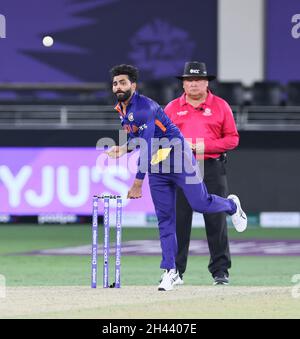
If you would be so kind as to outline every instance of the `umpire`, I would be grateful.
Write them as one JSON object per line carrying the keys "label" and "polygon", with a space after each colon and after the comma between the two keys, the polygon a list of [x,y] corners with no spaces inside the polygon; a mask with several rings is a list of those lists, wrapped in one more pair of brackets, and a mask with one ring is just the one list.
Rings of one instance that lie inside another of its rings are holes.
{"label": "umpire", "polygon": [[[165,109],[166,113],[179,128],[186,139],[191,141],[191,146],[196,155],[196,150],[204,149],[204,180],[209,193],[227,197],[228,189],[225,166],[226,160],[226,151],[234,149],[238,144],[239,138],[232,111],[227,102],[212,93],[208,87],[209,81],[214,80],[215,76],[207,74],[206,64],[194,61],[185,63],[183,75],[176,77],[183,82],[184,92],[182,96],[170,102]],[[225,212],[215,214],[204,214],[205,226],[210,254],[210,260],[208,268],[214,280],[214,285],[227,285],[229,281],[229,269],[231,265],[231,261],[228,238],[228,233]],[[193,211],[181,189],[177,190],[176,215],[178,250],[176,265],[181,279],[178,284],[183,284],[183,275],[186,269],[190,240]],[[200,157],[197,153],[196,158],[201,161]]]}

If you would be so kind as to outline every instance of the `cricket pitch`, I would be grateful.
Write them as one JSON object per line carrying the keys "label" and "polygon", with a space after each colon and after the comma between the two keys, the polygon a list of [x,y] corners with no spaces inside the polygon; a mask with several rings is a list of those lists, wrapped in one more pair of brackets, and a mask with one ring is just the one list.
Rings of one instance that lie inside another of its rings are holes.
{"label": "cricket pitch", "polygon": [[100,287],[96,289],[79,286],[55,286],[51,287],[8,287],[6,291],[6,297],[0,300],[0,318],[71,318],[142,319],[166,319],[170,318],[179,319],[188,318],[192,319],[213,318],[300,318],[300,299],[292,298],[291,287],[236,287],[178,286],[173,291],[165,292],[158,292],[156,286],[125,286],[120,289],[104,289]]}

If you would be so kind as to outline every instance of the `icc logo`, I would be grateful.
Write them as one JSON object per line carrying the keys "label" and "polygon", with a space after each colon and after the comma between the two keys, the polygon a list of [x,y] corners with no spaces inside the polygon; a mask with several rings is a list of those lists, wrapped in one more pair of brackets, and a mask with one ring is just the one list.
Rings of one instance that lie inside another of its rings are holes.
{"label": "icc logo", "polygon": [[6,38],[6,19],[4,15],[0,14],[0,38]]}

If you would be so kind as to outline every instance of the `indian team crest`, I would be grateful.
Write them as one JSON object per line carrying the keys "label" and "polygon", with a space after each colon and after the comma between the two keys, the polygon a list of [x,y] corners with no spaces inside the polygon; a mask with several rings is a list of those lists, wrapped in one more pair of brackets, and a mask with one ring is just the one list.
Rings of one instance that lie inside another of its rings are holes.
{"label": "indian team crest", "polygon": [[134,121],[134,117],[132,111],[130,114],[129,112],[128,119],[130,122]]}

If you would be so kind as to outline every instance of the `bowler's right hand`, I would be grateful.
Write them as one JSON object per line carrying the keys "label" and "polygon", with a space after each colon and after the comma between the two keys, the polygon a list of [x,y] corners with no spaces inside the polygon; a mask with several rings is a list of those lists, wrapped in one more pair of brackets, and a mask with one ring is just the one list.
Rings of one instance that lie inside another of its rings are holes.
{"label": "bowler's right hand", "polygon": [[112,147],[107,151],[104,152],[111,158],[118,158],[125,154],[126,153],[128,152],[126,151],[125,147],[121,146],[114,146]]}

